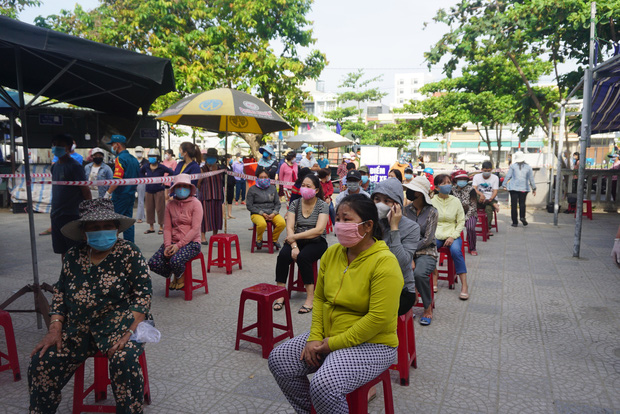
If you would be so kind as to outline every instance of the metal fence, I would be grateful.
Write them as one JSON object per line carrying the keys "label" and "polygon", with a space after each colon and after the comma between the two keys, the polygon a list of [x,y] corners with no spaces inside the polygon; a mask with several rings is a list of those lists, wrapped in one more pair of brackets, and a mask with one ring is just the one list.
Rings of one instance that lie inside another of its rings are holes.
{"label": "metal fence", "polygon": [[[617,197],[620,192],[620,181],[618,177],[620,174],[620,170],[611,170],[585,169],[584,188],[584,199],[592,200],[593,208],[615,213],[620,207],[620,202]],[[577,172],[574,170],[562,170],[562,192],[560,200],[567,200],[567,194],[577,194]]]}

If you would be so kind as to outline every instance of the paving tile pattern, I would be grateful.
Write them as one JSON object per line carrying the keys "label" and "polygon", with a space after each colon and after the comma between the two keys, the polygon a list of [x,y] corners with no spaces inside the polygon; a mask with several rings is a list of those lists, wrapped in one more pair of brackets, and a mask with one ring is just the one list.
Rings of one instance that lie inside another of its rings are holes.
{"label": "paving tile pattern", "polygon": [[[415,323],[419,369],[412,369],[409,387],[399,386],[396,372],[391,373],[396,413],[508,413],[605,414],[620,413],[620,270],[612,265],[609,253],[620,220],[617,215],[594,213],[594,221],[584,221],[582,259],[572,259],[574,225],[572,215],[561,215],[559,228],[551,225],[552,216],[543,211],[531,212],[528,227],[510,228],[508,211],[499,212],[500,231],[486,243],[479,241],[478,257],[466,256],[471,299],[465,302],[458,300],[458,290],[448,290],[445,282],[440,282],[433,325],[424,328]],[[238,234],[242,245],[243,268],[228,276],[223,269],[212,269],[208,276],[210,295],[195,291],[193,302],[184,301],[181,293],[172,292],[169,299],[164,298],[164,279],[153,274],[154,296],[152,311],[163,338],[160,343],[146,347],[153,404],[145,409],[145,413],[294,413],[269,372],[258,345],[242,341],[238,352],[234,348],[240,290],[259,282],[273,283],[276,257],[264,251],[250,254],[250,216],[239,205],[232,210],[237,219],[229,221],[229,232]],[[0,219],[4,242],[0,254],[0,301],[33,279],[26,215],[1,210]],[[37,329],[33,314],[12,313],[23,379],[15,384],[9,371],[0,373],[0,413],[25,413],[28,405],[26,373],[30,351],[45,332]],[[50,237],[37,237],[38,263],[42,282],[54,283],[59,275],[60,258],[52,253]],[[159,247],[162,236],[142,234],[147,224],[137,225],[137,242],[148,259]],[[311,316],[296,314],[305,297],[297,292],[292,299],[294,331],[297,335],[310,328]],[[73,380],[66,386],[59,413],[71,413]],[[370,406],[370,413],[383,413],[382,390]],[[48,227],[49,216],[35,215],[36,233]],[[246,324],[256,318],[256,305],[247,301]],[[25,309],[31,305],[29,296],[12,307]],[[275,321],[284,322],[284,312],[274,313]],[[0,334],[0,349],[5,347],[4,336]],[[335,243],[335,236],[329,235],[329,243]]]}

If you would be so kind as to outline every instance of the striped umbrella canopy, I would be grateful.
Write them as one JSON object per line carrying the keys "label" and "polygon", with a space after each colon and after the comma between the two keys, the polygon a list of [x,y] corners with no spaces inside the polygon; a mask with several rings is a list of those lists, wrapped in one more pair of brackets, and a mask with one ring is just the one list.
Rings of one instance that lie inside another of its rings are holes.
{"label": "striped umbrella canopy", "polygon": [[261,100],[244,92],[228,88],[221,88],[185,97],[161,113],[157,119],[172,123],[204,128],[211,131],[263,134],[284,130],[292,130],[291,126],[277,113],[271,107]]}

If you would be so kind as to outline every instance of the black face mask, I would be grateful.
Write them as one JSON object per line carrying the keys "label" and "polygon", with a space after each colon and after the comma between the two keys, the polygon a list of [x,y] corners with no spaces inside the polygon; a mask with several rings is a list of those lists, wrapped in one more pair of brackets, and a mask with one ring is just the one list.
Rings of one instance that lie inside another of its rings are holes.
{"label": "black face mask", "polygon": [[411,201],[415,201],[418,197],[422,195],[422,194],[410,189],[407,189],[406,192],[406,198]]}
{"label": "black face mask", "polygon": [[93,161],[96,165],[100,165],[103,161],[103,157],[95,157],[94,156]]}

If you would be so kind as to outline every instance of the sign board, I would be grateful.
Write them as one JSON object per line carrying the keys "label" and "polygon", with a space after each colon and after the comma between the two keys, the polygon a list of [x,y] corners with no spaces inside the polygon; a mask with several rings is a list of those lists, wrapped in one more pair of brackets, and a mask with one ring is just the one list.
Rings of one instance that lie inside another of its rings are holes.
{"label": "sign board", "polygon": [[390,168],[390,165],[366,165],[369,169],[369,177],[370,181],[376,183],[387,179]]}
{"label": "sign board", "polygon": [[42,125],[62,126],[63,124],[63,117],[62,115],[54,114],[39,114],[39,124]]}
{"label": "sign board", "polygon": [[159,130],[156,128],[141,128],[140,131],[140,138],[143,139],[158,139],[159,137]]}

